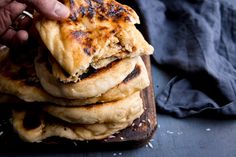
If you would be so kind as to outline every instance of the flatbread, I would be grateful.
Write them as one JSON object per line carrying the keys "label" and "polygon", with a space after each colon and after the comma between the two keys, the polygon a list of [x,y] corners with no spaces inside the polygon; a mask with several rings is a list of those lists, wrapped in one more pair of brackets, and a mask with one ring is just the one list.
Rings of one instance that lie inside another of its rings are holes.
{"label": "flatbread", "polygon": [[[80,75],[84,73],[91,64],[96,64],[101,59],[111,57],[114,55],[119,58],[132,57],[147,54],[152,54],[154,50],[152,46],[147,43],[140,32],[136,28],[134,24],[139,22],[139,18],[133,9],[125,5],[120,4],[114,0],[64,0],[65,5],[71,9],[71,16],[67,19],[63,21],[54,21],[44,18],[37,18],[41,20],[36,21],[36,27],[43,42],[60,66],[71,76]],[[56,71],[59,69],[52,69],[52,71]],[[60,73],[60,71],[53,73]]]}
{"label": "flatbread", "polygon": [[140,117],[144,111],[142,107],[139,112],[135,112],[134,114],[130,114],[126,120],[127,121],[117,123],[85,124],[72,124],[59,120],[47,115],[43,112],[36,110],[38,111],[20,110],[22,111],[16,110],[13,111],[12,121],[13,127],[18,134],[24,141],[31,142],[40,142],[45,139],[49,137],[53,137],[57,136],[73,140],[96,140],[103,139],[117,132],[126,128],[132,124],[134,120]]}
{"label": "flatbread", "polygon": [[91,104],[95,102],[105,102],[116,101],[124,98],[138,91],[140,91],[149,86],[150,84],[150,83],[147,71],[144,63],[140,57],[139,56],[138,61],[133,71],[117,86],[109,90],[105,93],[98,97],[88,99],[86,103],[87,104]]}
{"label": "flatbread", "polygon": [[110,89],[116,86],[120,83],[131,73],[134,68],[136,64],[138,59],[137,57],[133,58],[128,58],[113,62],[104,68],[93,73],[87,77],[75,83],[70,83],[66,84],[56,79],[50,72],[50,70],[47,65],[47,60],[44,60],[44,56],[40,55],[38,56],[35,62],[35,66],[36,72],[41,84],[45,91],[47,91],[50,95],[61,98],[72,99],[82,99],[94,97],[97,97],[106,92]]}
{"label": "flatbread", "polygon": [[96,124],[107,123],[119,123],[126,122],[129,118],[129,116],[135,114],[139,113],[142,107],[143,107],[142,103],[142,99],[140,97],[140,92],[136,92],[136,93],[132,95],[120,100],[107,103],[103,103],[78,107],[62,107],[49,105],[45,105],[45,107],[43,107],[43,110],[53,116],[61,119],[70,123],[87,124],[93,124],[98,123]]}
{"label": "flatbread", "polygon": [[[98,97],[91,98],[85,99],[79,99],[73,100],[54,97],[49,94],[43,90],[38,79],[35,74],[33,65],[25,67],[21,65],[18,65],[12,62],[9,57],[9,48],[5,48],[0,51],[0,99],[0,104],[7,103],[11,103],[16,104],[24,102],[22,100],[29,102],[48,102],[59,105],[64,106],[79,106],[89,104],[93,104],[99,102],[104,102],[115,101],[126,97],[132,94],[137,91],[141,90],[149,85],[149,80],[145,66],[140,57],[135,67],[131,73],[118,85],[109,90],[105,93]],[[21,75],[22,71],[24,74],[26,70],[27,75]]]}

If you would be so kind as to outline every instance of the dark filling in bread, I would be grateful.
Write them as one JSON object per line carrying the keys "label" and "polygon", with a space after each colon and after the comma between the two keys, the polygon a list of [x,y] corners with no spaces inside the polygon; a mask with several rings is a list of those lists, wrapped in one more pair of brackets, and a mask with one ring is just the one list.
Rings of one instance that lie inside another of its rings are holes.
{"label": "dark filling in bread", "polygon": [[134,69],[122,82],[125,83],[130,82],[128,81],[132,80],[140,75],[141,71],[141,69],[139,65],[136,65]]}
{"label": "dark filling in bread", "polygon": [[[95,76],[100,74],[98,73],[102,73],[110,69],[114,66],[115,66],[116,63],[117,65],[120,60],[116,60],[104,67],[99,69],[96,69],[91,66],[88,68],[87,72],[83,73],[82,75],[78,76],[80,78],[77,80],[82,80],[90,77],[94,77]],[[61,69],[63,73],[66,77],[69,77],[69,75],[65,70]],[[47,63],[47,67],[50,71],[52,74],[52,70],[50,65],[48,64]],[[65,84],[75,83],[77,82],[68,82]],[[64,81],[63,83],[65,83]]]}

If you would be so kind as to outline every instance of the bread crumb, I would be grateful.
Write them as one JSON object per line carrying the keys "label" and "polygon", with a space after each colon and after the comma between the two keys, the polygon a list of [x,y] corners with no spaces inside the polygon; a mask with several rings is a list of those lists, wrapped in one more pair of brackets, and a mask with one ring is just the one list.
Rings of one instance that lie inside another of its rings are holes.
{"label": "bread crumb", "polygon": [[132,125],[132,128],[135,124],[136,123],[132,123],[131,127]]}
{"label": "bread crumb", "polygon": [[116,137],[117,136],[111,135],[107,138],[111,139]]}
{"label": "bread crumb", "polygon": [[144,123],[139,123],[138,127],[141,127],[143,124]]}
{"label": "bread crumb", "polygon": [[180,131],[176,133],[179,135],[182,135],[183,133],[184,132]]}
{"label": "bread crumb", "polygon": [[167,130],[166,132],[169,134],[174,134],[174,132]]}
{"label": "bread crumb", "polygon": [[148,147],[152,148],[153,150],[153,146],[152,143],[148,142]]}
{"label": "bread crumb", "polygon": [[208,132],[212,130],[209,128],[207,128],[206,131],[208,131]]}
{"label": "bread crumb", "polygon": [[120,153],[113,153],[113,156],[117,156],[117,155],[121,156],[122,154],[122,152],[118,152]]}
{"label": "bread crumb", "polygon": [[124,137],[120,137],[121,140],[124,140]]}
{"label": "bread crumb", "polygon": [[77,143],[75,142],[73,142],[74,146],[77,146]]}

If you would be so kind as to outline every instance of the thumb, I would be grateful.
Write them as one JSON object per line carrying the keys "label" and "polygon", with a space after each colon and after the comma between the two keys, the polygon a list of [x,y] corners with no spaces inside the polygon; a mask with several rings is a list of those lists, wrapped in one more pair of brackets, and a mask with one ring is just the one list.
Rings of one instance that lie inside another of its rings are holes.
{"label": "thumb", "polygon": [[60,2],[56,0],[16,0],[19,2],[24,3],[29,6],[34,8],[35,9],[40,13],[44,15],[46,17],[50,19],[59,20],[63,19],[68,17],[70,13],[70,10],[64,5]]}

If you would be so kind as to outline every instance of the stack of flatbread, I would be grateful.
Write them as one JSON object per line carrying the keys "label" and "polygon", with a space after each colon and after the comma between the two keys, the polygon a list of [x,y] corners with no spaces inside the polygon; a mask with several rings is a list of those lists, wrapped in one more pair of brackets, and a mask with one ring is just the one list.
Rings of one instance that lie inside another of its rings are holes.
{"label": "stack of flatbread", "polygon": [[13,53],[6,47],[1,49],[0,58],[0,90],[1,94],[0,103],[25,104],[21,106],[13,109],[12,120],[13,127],[22,139],[29,142],[39,142],[49,137],[57,136],[74,140],[94,140],[103,139],[117,132],[126,128],[132,124],[134,120],[140,117],[144,111],[140,91],[149,86],[149,80],[146,68],[140,56],[145,55],[149,55],[153,53],[153,47],[147,43],[140,32],[136,29],[135,24],[139,23],[139,18],[134,10],[113,0],[64,0],[64,4],[70,8],[71,14],[69,18],[63,21],[53,21],[39,16],[35,18],[36,20],[35,25],[42,42],[33,52],[20,52],[23,56],[20,60],[16,60]]}

